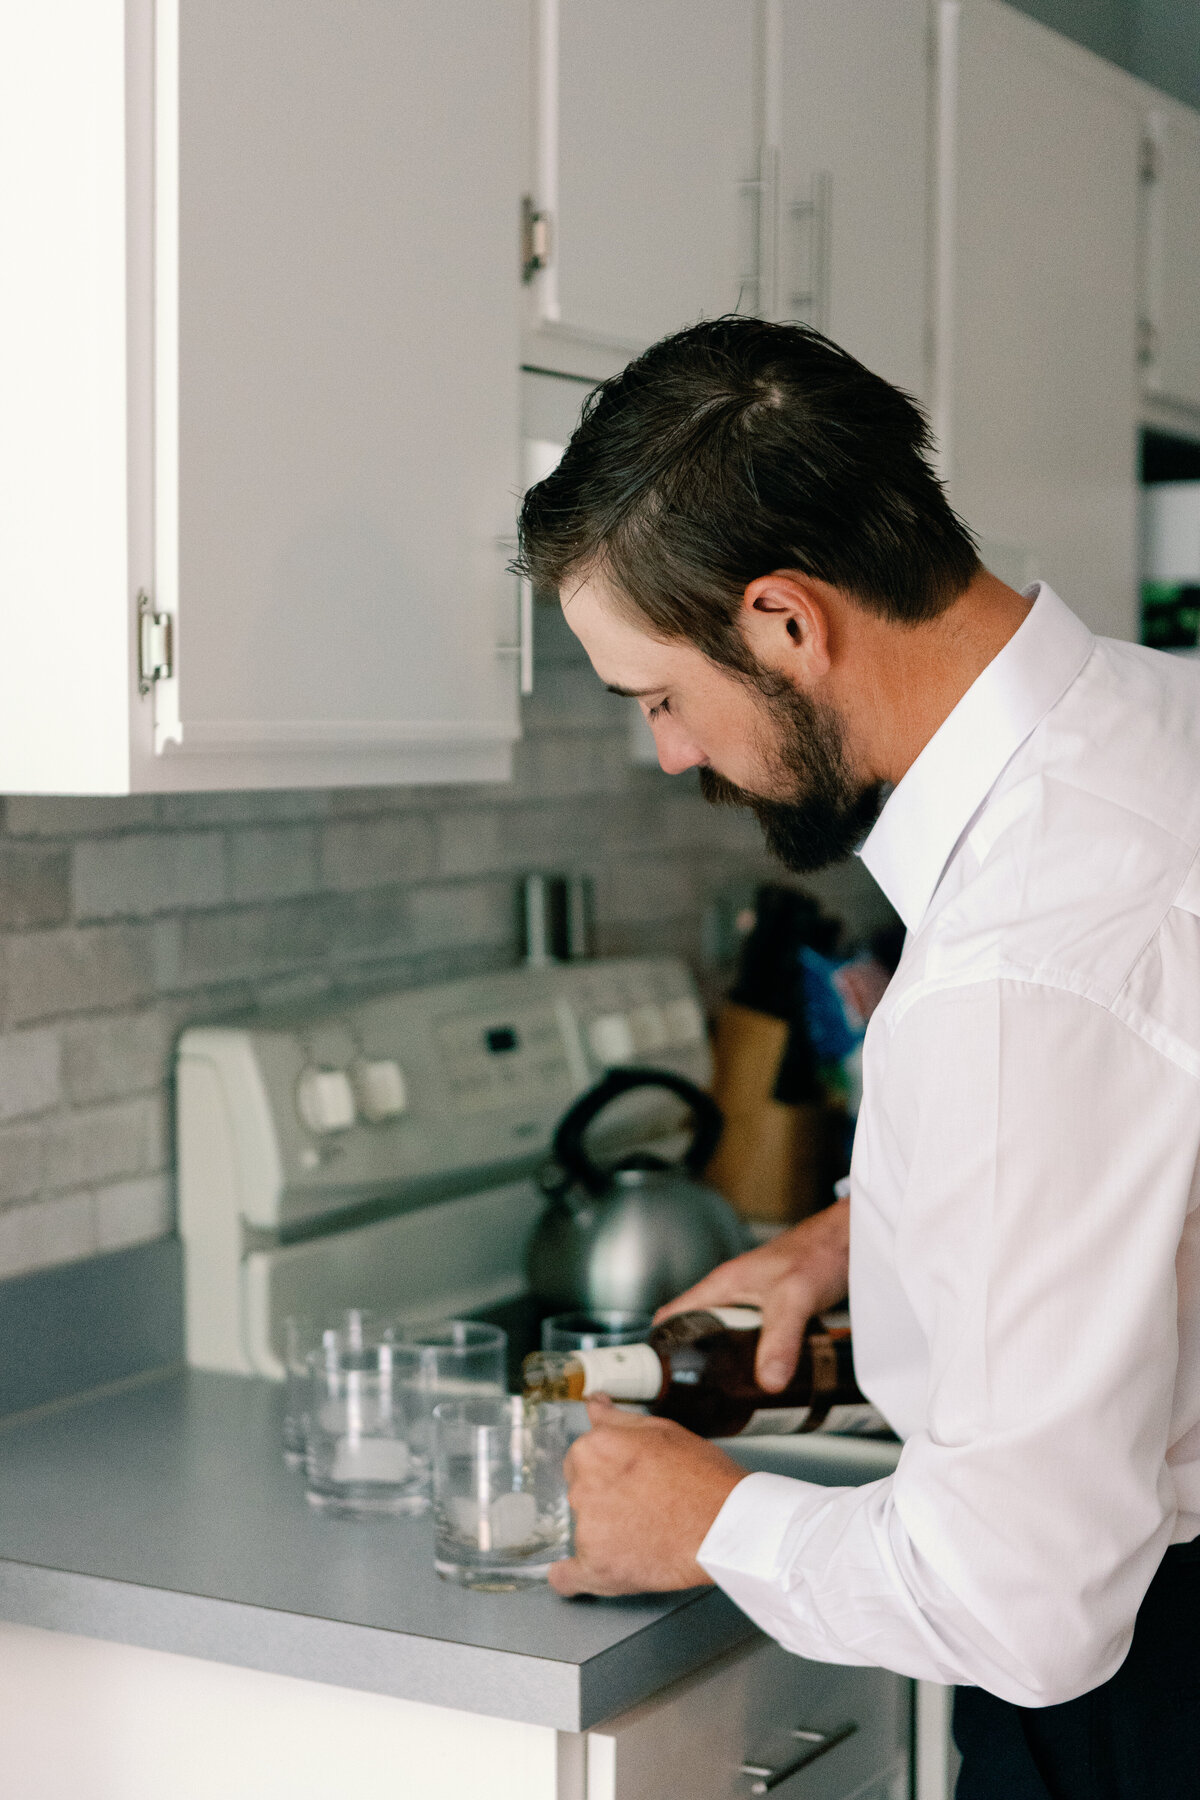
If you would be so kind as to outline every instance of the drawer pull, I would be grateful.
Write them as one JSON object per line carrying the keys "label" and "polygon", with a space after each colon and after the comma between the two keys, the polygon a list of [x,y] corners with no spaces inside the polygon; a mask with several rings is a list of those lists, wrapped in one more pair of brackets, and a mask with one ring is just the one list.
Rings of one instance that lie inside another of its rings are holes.
{"label": "drawer pull", "polygon": [[754,1795],[766,1794],[791,1776],[812,1763],[855,1733],[857,1729],[856,1723],[848,1722],[828,1731],[820,1731],[808,1728],[795,1728],[789,1734],[804,1744],[805,1748],[792,1760],[778,1768],[758,1764],[744,1763],[740,1765],[740,1773],[752,1777],[750,1792]]}

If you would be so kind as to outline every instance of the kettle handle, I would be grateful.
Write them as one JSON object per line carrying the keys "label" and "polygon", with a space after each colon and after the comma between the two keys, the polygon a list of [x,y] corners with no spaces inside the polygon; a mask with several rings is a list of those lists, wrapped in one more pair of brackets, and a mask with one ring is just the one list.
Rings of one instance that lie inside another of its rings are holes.
{"label": "kettle handle", "polygon": [[617,1096],[642,1087],[659,1087],[673,1092],[687,1104],[694,1116],[693,1138],[683,1158],[683,1168],[692,1176],[698,1175],[709,1161],[720,1138],[724,1123],[723,1114],[714,1099],[697,1085],[674,1071],[634,1067],[614,1067],[570,1108],[556,1129],[552,1152],[555,1162],[594,1194],[603,1193],[609,1177],[589,1156],[582,1140],[587,1127]]}

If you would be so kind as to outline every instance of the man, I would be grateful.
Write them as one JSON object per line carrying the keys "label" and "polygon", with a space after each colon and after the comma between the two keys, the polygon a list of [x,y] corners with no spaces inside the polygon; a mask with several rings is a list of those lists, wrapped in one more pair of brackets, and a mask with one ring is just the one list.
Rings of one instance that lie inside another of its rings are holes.
{"label": "man", "polygon": [[522,564],[540,586],[553,587],[602,681],[641,702],[668,773],[694,768],[709,800],[751,806],[784,864],[809,871],[856,848],[908,927],[903,961],[868,1031],[850,1199],[718,1270],[674,1304],[758,1303],[765,1313],[758,1368],[765,1388],[784,1386],[808,1316],[850,1292],[859,1383],[905,1441],[892,1479],[842,1490],[743,1471],[716,1448],[663,1421],[629,1417],[600,1399],[568,1461],[578,1549],[552,1576],[559,1592],[612,1594],[717,1581],[764,1630],[797,1653],[959,1685],[960,1796],[1180,1796],[1200,1786],[1200,1262],[1200,686],[1190,665],[1095,637],[1044,584],[1021,596],[984,570],[928,465],[928,431],[914,404],[812,331],[737,318],[697,326],[653,348],[592,396],[560,467],[524,500]]}

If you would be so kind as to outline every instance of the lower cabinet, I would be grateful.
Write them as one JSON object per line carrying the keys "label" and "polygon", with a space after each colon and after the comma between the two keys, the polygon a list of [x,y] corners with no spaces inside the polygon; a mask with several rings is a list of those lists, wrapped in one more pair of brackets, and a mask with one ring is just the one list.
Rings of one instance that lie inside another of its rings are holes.
{"label": "lower cabinet", "polygon": [[555,1729],[126,1644],[0,1622],[0,1791],[4,1800],[560,1800],[558,1740]]}
{"label": "lower cabinet", "polygon": [[[909,1800],[914,1684],[880,1670],[838,1667],[797,1659],[761,1635],[596,1729],[580,1734],[156,1650],[0,1621],[0,1793],[15,1800],[329,1800],[336,1794],[363,1800],[742,1800],[766,1791],[788,1800]],[[945,1800],[945,1790],[922,1783],[916,1800]]]}
{"label": "lower cabinet", "polygon": [[[908,1800],[913,1684],[886,1671],[814,1663],[789,1654],[771,1641],[756,1635],[755,1639],[586,1735],[586,1800],[743,1800],[762,1792],[799,1800]],[[559,1800],[576,1800],[560,1787]]]}

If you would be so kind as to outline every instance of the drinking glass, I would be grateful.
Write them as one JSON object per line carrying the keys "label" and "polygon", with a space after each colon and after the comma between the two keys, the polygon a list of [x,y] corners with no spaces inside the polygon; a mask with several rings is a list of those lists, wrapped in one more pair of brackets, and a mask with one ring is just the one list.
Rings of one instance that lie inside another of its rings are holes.
{"label": "drinking glass", "polygon": [[282,1433],[284,1460],[289,1467],[303,1467],[306,1458],[308,1417],[311,1388],[309,1356],[320,1347],[326,1332],[342,1333],[347,1341],[361,1347],[371,1339],[375,1329],[372,1313],[358,1308],[348,1308],[321,1318],[304,1315],[291,1315],[283,1320],[285,1379],[285,1397]]}
{"label": "drinking glass", "polygon": [[541,1349],[548,1351],[569,1351],[642,1342],[648,1338],[653,1322],[650,1315],[622,1310],[595,1310],[559,1314],[543,1319],[541,1327]]}
{"label": "drinking glass", "polygon": [[506,1592],[544,1581],[552,1563],[569,1554],[570,1518],[563,1464],[567,1441],[562,1407],[550,1403],[527,1409],[520,1398],[498,1397],[444,1401],[434,1408],[433,1474],[436,1572],[443,1578],[474,1589]]}
{"label": "drinking glass", "polygon": [[428,1457],[410,1443],[412,1420],[410,1396],[395,1365],[393,1345],[386,1341],[367,1345],[345,1333],[326,1331],[320,1348],[309,1354],[311,1388],[307,1425],[306,1476],[308,1502],[319,1510],[342,1517],[415,1514],[428,1510]]}
{"label": "drinking glass", "polygon": [[393,1347],[395,1363],[405,1390],[405,1403],[410,1418],[409,1445],[428,1461],[432,1451],[433,1410],[438,1403],[455,1399],[503,1397],[507,1390],[507,1334],[496,1326],[469,1321],[452,1320],[426,1327],[390,1328],[386,1334]]}

